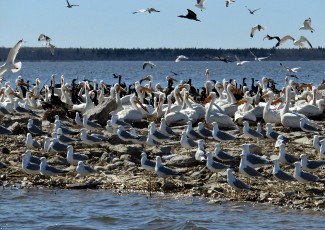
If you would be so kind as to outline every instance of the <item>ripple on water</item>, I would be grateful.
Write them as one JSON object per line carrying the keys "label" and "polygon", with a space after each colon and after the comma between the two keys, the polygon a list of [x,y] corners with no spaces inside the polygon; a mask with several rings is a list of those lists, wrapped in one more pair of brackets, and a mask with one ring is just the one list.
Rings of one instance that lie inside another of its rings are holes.
{"label": "ripple on water", "polygon": [[44,229],[51,230],[78,230],[76,229],[81,230],[95,230],[98,228],[83,227],[82,228],[81,223],[76,224],[78,225],[61,225],[59,224],[51,226],[48,226]]}
{"label": "ripple on water", "polygon": [[112,224],[116,223],[121,219],[113,217],[109,216],[95,216],[97,217],[91,217],[87,219],[89,220],[91,220],[98,221],[103,223]]}

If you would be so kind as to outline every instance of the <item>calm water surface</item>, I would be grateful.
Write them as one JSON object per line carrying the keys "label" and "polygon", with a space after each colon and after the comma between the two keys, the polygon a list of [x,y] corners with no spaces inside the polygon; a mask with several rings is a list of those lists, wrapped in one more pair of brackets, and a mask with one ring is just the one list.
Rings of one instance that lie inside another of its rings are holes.
{"label": "calm water surface", "polygon": [[310,228],[323,229],[325,222],[325,213],[306,211],[289,210],[265,204],[236,203],[232,202],[209,203],[206,199],[188,198],[178,199],[162,196],[149,198],[144,195],[134,193],[126,194],[118,194],[102,190],[34,190],[30,191],[6,189],[0,192],[0,205],[1,209],[0,222],[0,229],[223,229],[227,228],[240,229],[246,228],[255,229],[306,229]]}

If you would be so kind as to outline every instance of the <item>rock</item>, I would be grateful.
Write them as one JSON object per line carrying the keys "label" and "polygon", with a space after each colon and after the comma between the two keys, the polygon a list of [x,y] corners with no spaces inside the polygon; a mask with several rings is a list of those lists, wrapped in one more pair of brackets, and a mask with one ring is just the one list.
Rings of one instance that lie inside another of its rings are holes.
{"label": "rock", "polygon": [[166,182],[163,186],[163,188],[162,186],[163,190],[173,190],[178,188],[177,185],[173,184],[175,183],[170,182]]}
{"label": "rock", "polygon": [[7,168],[6,164],[5,164],[1,162],[0,163],[0,169],[5,168]]}
{"label": "rock", "polygon": [[9,154],[10,152],[10,151],[7,147],[3,147],[2,149],[2,153],[5,154]]}
{"label": "rock", "polygon": [[190,167],[198,165],[198,161],[196,161],[194,157],[192,157],[184,155],[178,155],[174,157],[173,157],[169,160],[168,165],[175,167]]}
{"label": "rock", "polygon": [[250,152],[254,154],[261,155],[262,153],[262,148],[254,144],[250,144],[249,147]]}
{"label": "rock", "polygon": [[100,105],[99,105],[92,109],[85,112],[84,115],[88,115],[89,119],[92,120],[96,120],[97,122],[98,123],[104,127],[107,123],[107,120],[110,119],[111,115],[110,112],[111,112],[117,109],[117,105],[116,101],[112,99],[109,99],[105,101]]}
{"label": "rock", "polygon": [[104,152],[100,158],[100,162],[107,162],[107,163],[111,162],[110,154],[106,152]]}
{"label": "rock", "polygon": [[93,189],[97,188],[98,184],[99,185],[101,184],[97,182],[92,182],[88,183],[82,183],[70,184],[66,184],[66,188],[69,189]]}
{"label": "rock", "polygon": [[130,154],[124,154],[122,155],[121,155],[119,159],[123,161],[131,161],[132,157]]}
{"label": "rock", "polygon": [[27,125],[24,127],[22,123],[14,122],[16,123],[14,123],[10,126],[7,128],[12,131],[14,135],[22,134],[26,134]]}
{"label": "rock", "polygon": [[61,165],[65,165],[68,166],[69,164],[67,161],[67,159],[60,156],[56,156],[52,158],[47,161],[49,164]]}

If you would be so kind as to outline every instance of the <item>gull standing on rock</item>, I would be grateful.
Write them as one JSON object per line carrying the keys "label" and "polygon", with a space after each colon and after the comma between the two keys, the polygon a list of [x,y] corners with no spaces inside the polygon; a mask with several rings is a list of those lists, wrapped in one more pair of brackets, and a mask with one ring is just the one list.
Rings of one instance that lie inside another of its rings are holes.
{"label": "gull standing on rock", "polygon": [[60,169],[56,168],[52,166],[47,165],[47,161],[45,157],[41,157],[40,172],[43,175],[51,176],[52,175],[58,175],[67,173],[67,171]]}
{"label": "gull standing on rock", "polygon": [[245,136],[245,137],[250,138],[256,139],[257,138],[264,138],[264,136],[260,133],[255,130],[250,128],[249,125],[248,121],[243,121],[243,132]]}
{"label": "gull standing on rock", "polygon": [[84,164],[83,161],[79,161],[77,166],[76,169],[77,174],[82,177],[85,176],[92,174],[98,173],[97,172],[97,171],[91,167],[87,165]]}
{"label": "gull standing on rock", "polygon": [[223,131],[219,130],[218,123],[216,122],[214,122],[212,123],[213,127],[213,132],[212,130],[213,137],[214,139],[222,142],[227,141],[229,141],[238,140],[239,138],[227,133]]}
{"label": "gull standing on rock", "polygon": [[84,128],[87,128],[85,129],[90,130],[101,129],[102,127],[101,125],[95,122],[89,120],[87,115],[83,115],[83,124]]}
{"label": "gull standing on rock", "polygon": [[287,153],[285,149],[285,145],[283,143],[279,145],[280,152],[279,150],[279,155],[278,159],[280,163],[285,164],[292,164],[300,160],[296,157],[292,155]]}
{"label": "gull standing on rock", "polygon": [[225,161],[236,161],[240,160],[238,158],[227,153],[222,150],[221,151],[220,143],[217,143],[214,151],[215,155],[215,156],[218,160]]}
{"label": "gull standing on rock", "polygon": [[306,171],[311,172],[312,172],[316,171],[324,166],[325,166],[325,160],[308,160],[306,154],[302,154],[300,155],[301,161],[301,168]]}
{"label": "gull standing on rock", "polygon": [[187,137],[187,136],[185,131],[183,131],[181,135],[180,143],[182,147],[188,150],[188,152],[191,150],[196,149],[194,148],[198,146],[197,142]]}
{"label": "gull standing on rock", "polygon": [[199,122],[198,125],[197,131],[199,135],[200,135],[205,138],[212,138],[212,131],[206,128],[205,127],[203,122]]}
{"label": "gull standing on rock", "polygon": [[68,145],[67,148],[67,155],[66,157],[68,162],[72,165],[78,165],[79,161],[85,161],[89,159],[89,157],[88,156],[84,154],[74,153],[74,150],[72,145]]}
{"label": "gull standing on rock", "polygon": [[262,157],[258,155],[251,153],[249,150],[250,145],[248,144],[243,144],[242,147],[242,155],[245,155],[246,157],[247,164],[251,167],[255,168],[271,164],[271,162],[264,157]]}
{"label": "gull standing on rock", "polygon": [[248,164],[247,159],[247,155],[243,154],[241,154],[241,159],[239,167],[239,172],[244,176],[249,178],[252,177],[263,177],[263,174],[260,173],[256,170],[250,166]]}
{"label": "gull standing on rock", "polygon": [[205,155],[207,155],[207,162],[206,164],[208,169],[213,172],[220,172],[224,171],[229,168],[229,165],[227,165],[217,162],[213,160],[212,154],[213,153],[209,152]]}
{"label": "gull standing on rock", "polygon": [[292,176],[289,174],[288,174],[280,169],[279,161],[278,159],[274,159],[273,161],[274,165],[272,173],[275,178],[281,181],[296,181],[296,179]]}
{"label": "gull standing on rock", "polygon": [[26,154],[22,154],[22,169],[25,173],[35,175],[40,173],[40,166],[41,165],[37,164],[30,162],[29,158]]}
{"label": "gull standing on rock", "polygon": [[155,172],[155,167],[156,163],[155,162],[150,160],[147,158],[147,154],[144,152],[142,152],[141,155],[141,167],[150,172]]}
{"label": "gull standing on rock", "polygon": [[43,132],[40,127],[39,127],[34,124],[33,125],[33,121],[34,120],[30,119],[29,118],[27,126],[27,130],[32,134],[37,135],[42,135],[43,133]]}
{"label": "gull standing on rock", "polygon": [[76,142],[78,140],[64,135],[61,128],[58,128],[57,131],[57,137],[58,141],[62,144],[72,144]]}
{"label": "gull standing on rock", "polygon": [[11,135],[14,133],[12,131],[1,125],[0,126],[0,135]]}
{"label": "gull standing on rock", "polygon": [[198,139],[197,151],[196,149],[195,158],[196,160],[201,162],[206,161],[206,150],[204,148],[204,140],[200,139],[199,141]]}
{"label": "gull standing on rock", "polygon": [[305,118],[301,118],[300,121],[300,127],[303,131],[308,132],[315,132],[320,131],[320,129],[307,123]]}
{"label": "gull standing on rock", "polygon": [[235,190],[251,190],[251,187],[246,184],[240,180],[236,178],[233,174],[233,169],[229,168],[227,170],[227,183]]}
{"label": "gull standing on rock", "polygon": [[156,156],[156,160],[155,171],[157,175],[161,177],[165,177],[180,176],[180,173],[163,165],[161,159],[161,157],[160,156]]}
{"label": "gull standing on rock", "polygon": [[307,172],[302,171],[301,167],[301,163],[299,162],[295,162],[294,165],[295,165],[294,174],[294,178],[298,181],[304,183],[316,182],[320,180],[321,179],[317,176]]}
{"label": "gull standing on rock", "polygon": [[102,143],[103,141],[103,140],[99,138],[94,135],[89,135],[86,129],[84,128],[83,127],[80,131],[80,138],[82,142],[88,145],[92,145]]}
{"label": "gull standing on rock", "polygon": [[26,147],[32,149],[36,148],[37,149],[41,148],[41,146],[37,141],[33,139],[31,133],[27,133],[26,140]]}

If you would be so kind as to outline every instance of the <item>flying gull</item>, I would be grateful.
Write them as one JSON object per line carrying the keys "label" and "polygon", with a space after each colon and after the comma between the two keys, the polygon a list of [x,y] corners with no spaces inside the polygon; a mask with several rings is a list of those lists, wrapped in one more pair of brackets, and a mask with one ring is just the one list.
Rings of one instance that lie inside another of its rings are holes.
{"label": "flying gull", "polygon": [[281,66],[287,70],[288,72],[297,73],[298,71],[301,67],[298,67],[290,68],[281,63],[280,62],[280,66]]}
{"label": "flying gull", "polygon": [[67,6],[67,8],[71,8],[75,6],[79,6],[80,5],[70,4],[68,0],[66,0],[67,4],[66,8]]}
{"label": "flying gull", "polygon": [[179,62],[185,60],[189,59],[188,58],[187,56],[183,55],[179,55],[178,57],[177,55],[175,62]]}
{"label": "flying gull", "polygon": [[255,61],[259,61],[259,62],[265,59],[269,58],[269,56],[263,57],[258,57],[250,50],[249,50],[251,54],[254,58]]}
{"label": "flying gull", "polygon": [[252,9],[254,10],[247,8],[249,7],[245,6],[248,10],[250,14],[253,14],[251,15],[256,14],[254,13],[262,8]]}
{"label": "flying gull", "polygon": [[142,66],[143,69],[145,69],[148,65],[151,69],[156,66],[155,64],[149,61],[148,62],[144,62]]}
{"label": "flying gull", "polygon": [[0,67],[0,76],[8,70],[9,70],[14,73],[18,72],[21,68],[22,64],[21,62],[16,62],[15,64],[15,60],[19,50],[20,49],[23,42],[23,40],[19,40],[14,47],[10,49],[10,50],[5,63],[1,66]]}
{"label": "flying gull", "polygon": [[299,30],[310,30],[313,34],[314,30],[311,26],[311,19],[309,16],[309,18],[304,20],[303,24],[304,25],[300,27]]}
{"label": "flying gull", "polygon": [[267,29],[266,28],[266,26],[264,26],[257,24],[259,25],[254,26],[251,28],[250,37],[253,38],[257,30],[259,31]]}
{"label": "flying gull", "polygon": [[141,9],[137,11],[132,12],[133,14],[140,13],[148,12],[149,13],[155,12],[159,12],[161,11],[154,9],[156,8],[149,7],[151,8]]}
{"label": "flying gull", "polygon": [[235,57],[237,61],[236,65],[238,66],[242,66],[246,63],[251,62],[249,61],[241,61],[236,54]]}
{"label": "flying gull", "polygon": [[225,1],[226,3],[226,7],[228,7],[233,3],[236,1],[232,0],[227,0]]}
{"label": "flying gull", "polygon": [[317,171],[319,169],[325,166],[325,160],[308,160],[306,154],[302,154],[300,155],[301,161],[301,167],[304,171],[311,172]]}
{"label": "flying gull", "polygon": [[197,0],[197,4],[194,5],[199,8],[201,11],[205,10],[204,4],[205,2],[205,0]]}

